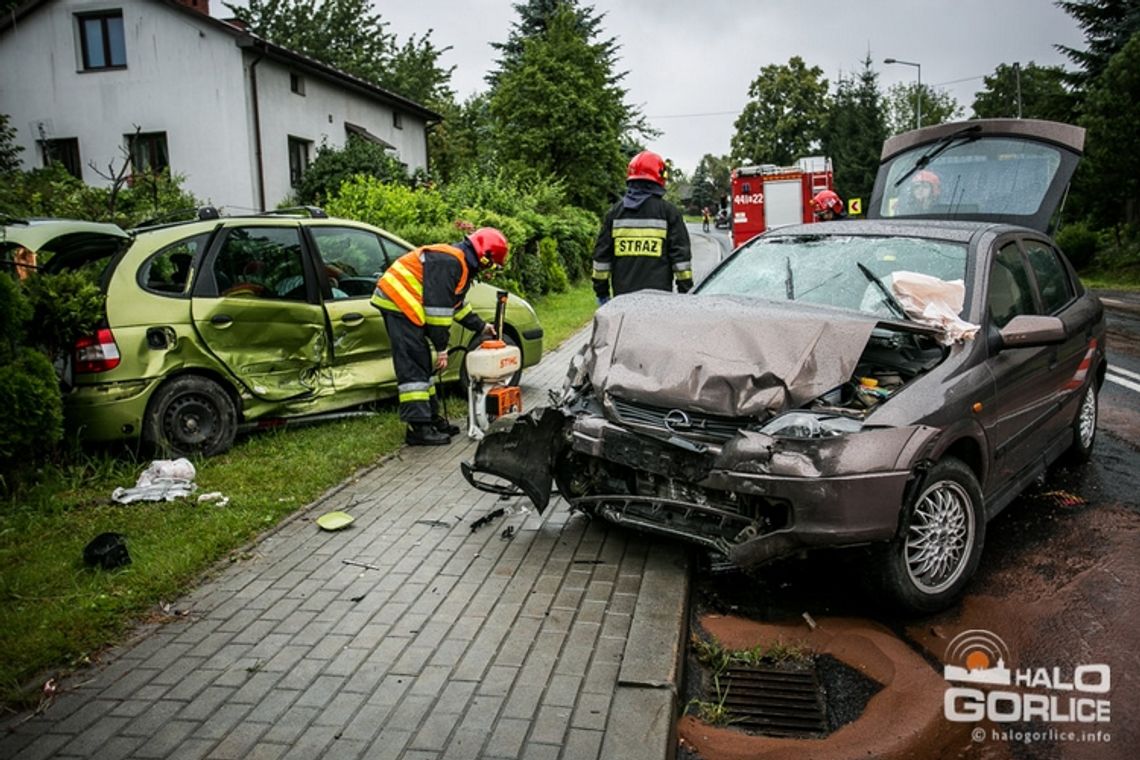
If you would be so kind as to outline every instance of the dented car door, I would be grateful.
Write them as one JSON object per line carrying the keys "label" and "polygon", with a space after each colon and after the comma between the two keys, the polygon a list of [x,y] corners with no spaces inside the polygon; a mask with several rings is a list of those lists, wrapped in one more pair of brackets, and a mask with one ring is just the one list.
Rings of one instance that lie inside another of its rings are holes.
{"label": "dented car door", "polygon": [[332,394],[329,343],[324,311],[318,299],[311,264],[305,264],[299,224],[237,226],[224,231],[208,254],[203,277],[195,289],[192,308],[194,324],[206,345],[251,394],[259,398],[274,401],[311,398]]}

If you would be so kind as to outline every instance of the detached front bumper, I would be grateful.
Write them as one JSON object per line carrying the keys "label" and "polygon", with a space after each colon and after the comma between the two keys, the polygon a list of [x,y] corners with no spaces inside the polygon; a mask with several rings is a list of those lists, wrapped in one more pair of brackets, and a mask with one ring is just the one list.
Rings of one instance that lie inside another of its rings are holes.
{"label": "detached front bumper", "polygon": [[722,448],[701,450],[633,433],[593,414],[571,419],[555,409],[541,409],[532,420],[516,419],[482,441],[468,477],[480,470],[512,482],[534,500],[535,494],[548,500],[552,474],[568,464],[575,469],[598,467],[627,475],[627,482],[636,483],[628,492],[567,494],[570,503],[614,523],[684,540],[716,550],[740,566],[754,566],[811,548],[848,546],[892,539],[911,483],[938,430],[926,427],[870,429],[842,436],[816,439],[777,438],[754,432],[742,432]]}

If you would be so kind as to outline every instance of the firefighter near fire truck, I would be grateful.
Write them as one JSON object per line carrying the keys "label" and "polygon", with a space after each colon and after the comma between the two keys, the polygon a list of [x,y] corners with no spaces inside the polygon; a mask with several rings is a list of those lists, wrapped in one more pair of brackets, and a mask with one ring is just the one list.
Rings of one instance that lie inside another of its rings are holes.
{"label": "firefighter near fire truck", "polygon": [[[509,249],[508,241],[499,230],[487,227],[478,229],[462,241],[451,245],[438,244],[417,248],[398,258],[378,280],[371,302],[382,314],[390,342],[397,385],[400,419],[407,424],[406,443],[410,445],[446,445],[460,430],[441,415],[436,392],[434,372],[447,367],[447,346],[451,323],[455,321],[477,334],[494,335],[494,327],[482,319],[464,300],[476,273],[505,265]],[[432,347],[437,353],[436,361],[432,362]]]}
{"label": "firefighter near fire truck", "polygon": [[833,173],[831,160],[826,156],[800,158],[793,166],[779,166],[768,164],[742,166],[731,173],[732,193],[732,226],[733,248],[737,247],[766,230],[786,225],[816,222],[811,200],[823,191],[833,191]]}
{"label": "firefighter near fire truck", "polygon": [[832,190],[823,190],[816,194],[810,202],[816,221],[829,221],[845,217],[844,204],[840,197]]}
{"label": "firefighter near fire truck", "polygon": [[693,285],[689,235],[681,212],[664,198],[667,167],[661,156],[650,151],[644,151],[633,157],[628,166],[626,194],[606,214],[594,249],[592,279],[599,306],[604,305],[611,297],[646,289],[673,291],[675,282],[677,292],[687,293]]}

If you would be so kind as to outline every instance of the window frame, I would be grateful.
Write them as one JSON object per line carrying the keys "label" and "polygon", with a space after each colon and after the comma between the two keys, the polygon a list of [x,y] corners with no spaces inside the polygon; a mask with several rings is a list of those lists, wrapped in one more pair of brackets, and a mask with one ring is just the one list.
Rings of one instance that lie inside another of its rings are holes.
{"label": "window frame", "polygon": [[67,137],[65,138],[45,138],[37,141],[40,148],[44,166],[49,167],[55,163],[59,163],[73,176],[78,179],[83,180],[82,163],[78,137]]}
{"label": "window frame", "polygon": [[[311,149],[313,141],[292,135],[287,135],[288,151],[288,162],[290,187],[295,188],[300,186],[301,181],[311,165]],[[295,153],[298,148],[304,153]],[[297,161],[295,166],[295,158],[302,159]]]}
{"label": "window frame", "polygon": [[[127,148],[132,164],[132,175],[156,175],[171,168],[168,137],[166,131],[153,131],[132,133],[125,135],[127,142]],[[161,155],[154,149],[161,144]],[[145,162],[139,162],[140,156],[145,157]]]}
{"label": "window frame", "polygon": [[[75,14],[80,51],[80,62],[81,71],[88,72],[126,69],[128,65],[127,60],[125,28],[122,9],[107,10]],[[103,65],[96,65],[92,60],[87,31],[89,22],[98,22],[99,29],[98,36],[102,46],[101,52]],[[113,44],[110,23],[117,20],[121,49],[117,50]],[[121,53],[122,63],[115,63],[115,53]]]}

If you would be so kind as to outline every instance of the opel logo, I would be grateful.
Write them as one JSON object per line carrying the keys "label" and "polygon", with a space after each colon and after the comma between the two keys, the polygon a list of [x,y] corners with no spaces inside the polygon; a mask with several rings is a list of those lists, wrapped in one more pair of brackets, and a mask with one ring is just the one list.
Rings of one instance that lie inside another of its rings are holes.
{"label": "opel logo", "polygon": [[672,409],[664,416],[664,424],[666,428],[672,432],[678,432],[690,430],[692,426],[691,420],[687,413],[679,409]]}

